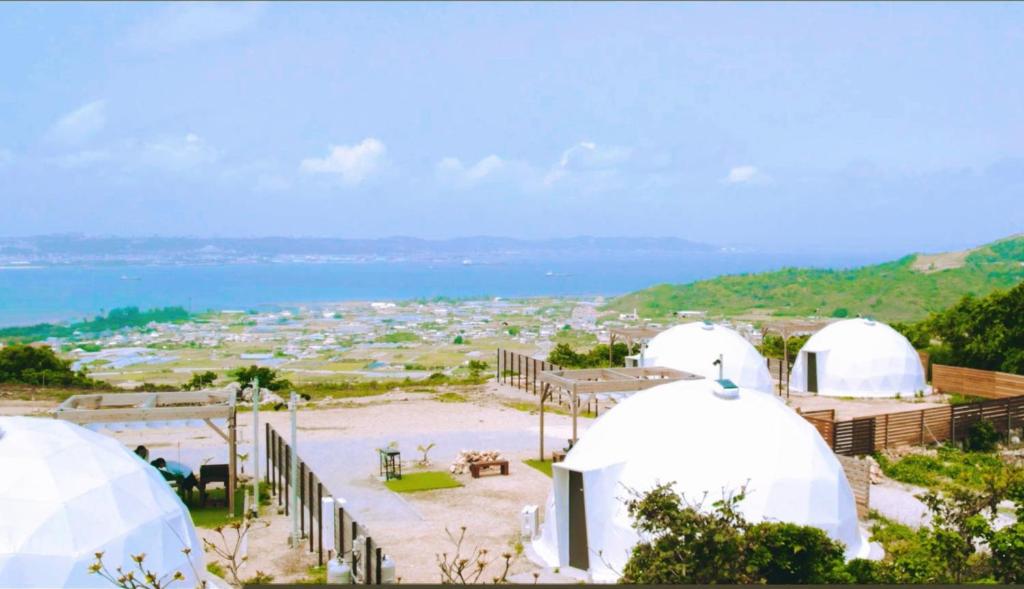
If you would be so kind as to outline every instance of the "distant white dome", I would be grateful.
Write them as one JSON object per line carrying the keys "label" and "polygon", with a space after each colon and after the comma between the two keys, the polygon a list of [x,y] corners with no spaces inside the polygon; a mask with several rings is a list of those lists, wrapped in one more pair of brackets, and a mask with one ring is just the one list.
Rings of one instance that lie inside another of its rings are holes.
{"label": "distant white dome", "polygon": [[[911,396],[919,391],[931,391],[926,384],[923,367],[918,353],[904,336],[886,324],[872,320],[857,318],[832,323],[813,335],[800,350],[791,374],[790,388],[797,391],[812,392],[828,396],[871,397],[894,397],[898,393],[904,396]],[[809,353],[812,357],[816,370],[809,370]]]}
{"label": "distant white dome", "polygon": [[[145,553],[144,567],[160,575],[181,572],[186,578],[173,586],[196,587],[198,575],[206,575],[202,546],[196,535],[188,510],[158,471],[117,441],[68,422],[49,418],[0,417],[0,587],[110,587],[109,581],[88,572],[97,552],[104,552],[103,562],[111,572],[121,565],[126,571],[137,569],[130,555]],[[186,547],[192,550],[189,558],[181,552]]]}
{"label": "distant white dome", "polygon": [[649,343],[644,355],[644,365],[665,367],[685,371],[715,380],[719,378],[719,369],[714,363],[722,354],[724,361],[724,377],[740,386],[772,393],[773,382],[765,359],[752,344],[735,331],[722,325],[702,322],[694,322],[675,326],[658,334]]}
{"label": "distant white dome", "polygon": [[[677,381],[634,394],[603,415],[585,433],[563,461],[553,466],[553,492],[549,498],[541,536],[532,544],[536,554],[550,566],[585,568],[571,554],[587,553],[591,578],[596,581],[615,581],[639,538],[623,502],[632,490],[643,493],[660,483],[669,483],[690,502],[698,502],[706,495],[705,510],[725,492],[734,492],[746,485],[747,495],[738,507],[749,521],[781,521],[818,527],[845,545],[847,558],[866,557],[870,546],[859,530],[854,498],[843,469],[814,427],[771,395],[743,388],[732,400],[716,394],[714,381]],[[582,504],[570,505],[570,486],[581,485],[572,496],[583,496]],[[569,528],[580,529],[579,518],[585,521],[585,544]]]}

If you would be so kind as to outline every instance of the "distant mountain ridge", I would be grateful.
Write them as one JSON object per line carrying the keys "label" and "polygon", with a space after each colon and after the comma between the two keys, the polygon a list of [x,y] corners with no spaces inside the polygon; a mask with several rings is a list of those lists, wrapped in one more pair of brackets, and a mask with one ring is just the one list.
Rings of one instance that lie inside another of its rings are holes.
{"label": "distant mountain ridge", "polygon": [[908,321],[922,319],[932,312],[942,310],[968,294],[985,295],[997,289],[1009,288],[1024,280],[1024,235],[1017,235],[964,251],[939,254],[912,254],[891,262],[843,270],[788,268],[771,272],[725,276],[684,284],[662,284],[616,298],[609,303],[608,309],[626,312],[636,309],[645,318],[664,319],[681,310],[705,310],[711,315],[746,316],[823,316],[842,317],[864,315],[890,321]]}
{"label": "distant mountain ridge", "polygon": [[489,258],[527,255],[574,256],[627,255],[670,255],[684,253],[720,251],[718,247],[677,238],[593,237],[582,236],[552,239],[530,240],[488,236],[435,240],[406,237],[371,239],[265,237],[251,238],[131,237],[96,237],[72,235],[53,235],[19,238],[0,238],[0,262],[26,261],[31,262],[116,261],[133,261],[141,258],[172,261],[181,258],[196,260],[225,261],[258,258],[293,257],[357,258],[464,258],[472,260],[476,257]]}

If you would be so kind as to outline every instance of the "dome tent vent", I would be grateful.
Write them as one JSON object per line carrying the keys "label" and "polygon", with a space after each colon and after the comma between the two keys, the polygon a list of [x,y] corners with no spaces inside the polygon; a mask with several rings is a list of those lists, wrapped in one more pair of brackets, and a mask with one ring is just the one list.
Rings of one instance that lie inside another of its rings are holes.
{"label": "dome tent vent", "polygon": [[739,388],[735,383],[728,379],[723,379],[714,380],[715,385],[713,389],[714,394],[720,398],[727,399],[737,399],[739,396]]}

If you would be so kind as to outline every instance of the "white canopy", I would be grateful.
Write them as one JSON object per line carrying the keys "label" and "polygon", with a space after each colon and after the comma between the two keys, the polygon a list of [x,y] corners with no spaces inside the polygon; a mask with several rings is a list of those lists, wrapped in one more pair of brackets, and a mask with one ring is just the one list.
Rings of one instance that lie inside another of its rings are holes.
{"label": "white canopy", "polygon": [[[103,561],[109,570],[137,570],[130,556],[145,552],[144,567],[162,576],[181,572],[186,578],[173,585],[185,587],[197,586],[197,575],[205,576],[203,550],[186,507],[157,471],[117,441],[65,421],[44,418],[0,417],[0,587],[110,587],[109,581],[88,572],[97,552],[104,552]],[[192,550],[188,557],[181,552],[186,547]]]}
{"label": "white canopy", "polygon": [[[843,469],[814,427],[770,394],[739,388],[734,399],[720,397],[721,387],[713,381],[676,381],[635,394],[606,413],[589,428],[561,463],[553,464],[553,491],[548,500],[541,536],[532,544],[535,552],[549,566],[585,568],[594,581],[615,581],[639,537],[623,503],[632,490],[642,493],[658,484],[672,482],[687,501],[698,502],[706,495],[705,510],[725,492],[735,492],[746,484],[746,497],[738,507],[749,521],[782,521],[822,528],[830,537],[845,543],[847,557],[867,557],[869,545],[859,529],[854,498]],[[581,564],[581,550],[588,562]]]}
{"label": "white canopy", "polygon": [[[840,321],[829,325],[813,335],[799,352],[791,374],[791,388],[798,391],[811,392],[829,396],[870,397],[893,397],[897,395],[911,396],[920,391],[929,392],[919,354],[904,336],[886,324],[868,319],[857,318]],[[808,370],[812,361],[814,370]]]}
{"label": "white canopy", "polygon": [[765,360],[752,344],[735,331],[722,325],[705,322],[694,322],[675,326],[658,334],[649,343],[644,355],[644,365],[672,368],[696,374],[712,380],[719,379],[719,370],[715,363],[721,354],[724,364],[724,377],[740,386],[768,392],[772,391],[774,385]]}

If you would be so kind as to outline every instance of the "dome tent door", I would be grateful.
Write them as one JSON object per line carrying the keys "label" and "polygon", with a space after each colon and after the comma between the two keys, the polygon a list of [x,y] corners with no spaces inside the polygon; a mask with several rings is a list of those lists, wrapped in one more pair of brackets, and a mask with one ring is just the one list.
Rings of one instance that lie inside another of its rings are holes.
{"label": "dome tent door", "polygon": [[807,370],[806,375],[807,379],[806,386],[806,391],[810,393],[818,393],[818,387],[817,352],[805,352]]}
{"label": "dome tent door", "polygon": [[583,481],[583,473],[569,469],[569,491],[568,496],[569,510],[569,566],[585,571],[589,569],[589,563],[584,486]]}

